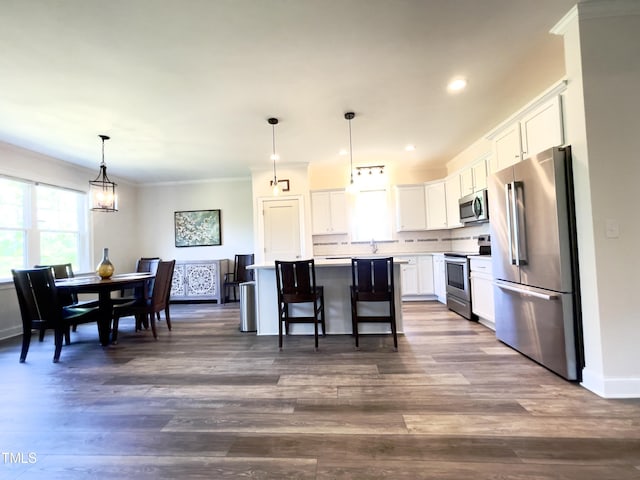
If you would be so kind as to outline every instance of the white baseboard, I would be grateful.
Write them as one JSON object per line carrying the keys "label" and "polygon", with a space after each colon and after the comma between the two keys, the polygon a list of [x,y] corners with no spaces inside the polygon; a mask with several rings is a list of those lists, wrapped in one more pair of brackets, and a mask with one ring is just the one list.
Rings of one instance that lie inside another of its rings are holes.
{"label": "white baseboard", "polygon": [[604,398],[640,398],[640,378],[636,377],[601,377],[603,376],[586,368],[583,371],[583,377],[581,385],[585,388]]}

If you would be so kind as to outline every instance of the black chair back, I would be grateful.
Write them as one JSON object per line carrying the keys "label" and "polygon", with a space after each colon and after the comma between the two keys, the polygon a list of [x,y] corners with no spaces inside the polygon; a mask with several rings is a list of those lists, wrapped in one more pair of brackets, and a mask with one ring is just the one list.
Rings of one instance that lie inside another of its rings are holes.
{"label": "black chair back", "polygon": [[21,363],[25,362],[29,347],[33,328],[40,330],[40,339],[42,340],[45,329],[55,329],[55,343],[54,362],[57,362],[60,355],[64,330],[62,323],[62,312],[52,271],[49,266],[31,269],[13,269],[12,273],[22,319],[23,332],[22,347],[20,358]]}
{"label": "black chair back", "polygon": [[313,301],[316,294],[315,264],[313,259],[308,260],[290,261],[275,261],[277,283],[280,300],[286,303],[300,303]]}
{"label": "black chair back", "polygon": [[175,266],[175,260],[169,261],[159,261],[158,263],[151,299],[151,305],[153,310],[157,312],[164,309],[167,304],[169,299],[173,274]]}
{"label": "black chair back", "polygon": [[[54,279],[60,279],[73,278],[74,274],[71,263],[66,263],[64,264],[40,265],[35,265],[34,268],[50,268],[52,272]],[[66,306],[78,303],[78,297],[76,293],[68,291],[59,291],[59,300],[61,305]]]}
{"label": "black chair back", "polygon": [[357,258],[352,258],[352,283],[355,292],[359,300],[364,301],[388,301],[393,294],[394,290],[393,263],[393,257],[386,258],[377,258],[373,259]]}
{"label": "black chair back", "polygon": [[12,270],[13,277],[21,313],[23,326],[24,329],[36,328],[41,323],[47,323],[52,329],[55,325],[55,322],[61,318],[61,309],[55,285],[55,280],[51,268],[47,267],[41,267],[32,269]]}
{"label": "black chair back", "polygon": [[243,254],[239,255],[235,255],[234,277],[235,283],[242,283],[254,280],[254,274],[253,270],[248,270],[246,267],[254,263],[254,254]]}

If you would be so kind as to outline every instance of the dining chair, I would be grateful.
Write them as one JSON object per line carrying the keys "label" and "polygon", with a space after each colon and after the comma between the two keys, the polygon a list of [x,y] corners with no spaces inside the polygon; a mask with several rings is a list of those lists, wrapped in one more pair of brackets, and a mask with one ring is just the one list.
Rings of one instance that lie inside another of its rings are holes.
{"label": "dining chair", "polygon": [[70,344],[70,336],[69,332],[72,325],[93,322],[98,320],[98,307],[87,307],[65,306],[61,305],[59,295],[51,268],[47,267],[30,269],[13,269],[12,273],[22,319],[23,331],[22,348],[19,362],[24,363],[26,359],[30,344],[32,329],[37,329],[41,332],[47,329],[53,329],[55,334],[55,347],[53,360],[54,364],[59,361],[63,340],[66,336],[66,343]]}
{"label": "dining chair", "polygon": [[[318,323],[322,328],[322,336],[326,335],[325,323],[324,288],[316,284],[315,264],[313,259],[308,260],[288,261],[275,261],[277,288],[278,314],[279,340],[279,350],[283,349],[283,322],[285,335],[289,335],[289,325],[296,323],[313,323],[314,327],[315,350],[318,351]],[[293,315],[300,312],[301,304],[310,304],[311,315],[308,314],[308,305],[302,315]],[[293,310],[289,307],[293,305]]]}
{"label": "dining chair", "polygon": [[[64,290],[59,290],[58,292],[59,300],[62,306],[69,306],[87,308],[97,307],[99,303],[97,299],[91,300],[80,300],[76,292]],[[53,275],[56,280],[61,279],[74,278],[75,276],[71,263],[63,263],[65,264],[34,265],[34,268],[41,268],[46,267],[51,269]],[[40,330],[39,341],[43,341],[45,330]],[[72,327],[72,331],[76,331],[77,326],[75,323]]]}
{"label": "dining chair", "polygon": [[[393,257],[385,258],[351,258],[352,282],[350,290],[352,325],[356,349],[360,349],[358,324],[363,323],[389,323],[393,337],[395,352],[398,349],[396,319],[394,277],[394,266]],[[366,303],[388,303],[388,314],[372,315],[370,311],[363,313],[360,307],[364,307]]]}
{"label": "dining chair", "polygon": [[225,273],[224,277],[223,286],[224,290],[223,295],[223,301],[225,302],[230,301],[230,291],[233,290],[233,302],[238,301],[237,290],[240,284],[246,282],[254,280],[253,270],[250,270],[245,267],[254,264],[254,254],[236,254],[234,261],[234,271],[232,272]]}
{"label": "dining chair", "polygon": [[127,303],[116,305],[113,308],[113,323],[112,342],[117,343],[119,323],[120,318],[128,316],[136,316],[136,331],[141,329],[141,323],[146,320],[150,323],[153,335],[157,340],[157,334],[155,320],[161,311],[164,311],[168,329],[172,330],[169,310],[168,308],[172,279],[175,266],[175,260],[169,261],[159,261],[157,267],[155,278],[151,295],[135,299]]}
{"label": "dining chair", "polygon": [[[120,297],[115,298],[113,301],[114,304],[122,304],[131,302],[137,299],[151,296],[155,279],[152,279],[146,283],[144,287],[135,287],[132,289],[124,289],[120,291]],[[140,257],[136,262],[136,267],[135,271],[138,273],[146,272],[156,274],[160,257]],[[146,329],[149,327],[149,322],[144,319],[142,323]],[[160,314],[158,311],[157,315],[157,319],[160,320]]]}

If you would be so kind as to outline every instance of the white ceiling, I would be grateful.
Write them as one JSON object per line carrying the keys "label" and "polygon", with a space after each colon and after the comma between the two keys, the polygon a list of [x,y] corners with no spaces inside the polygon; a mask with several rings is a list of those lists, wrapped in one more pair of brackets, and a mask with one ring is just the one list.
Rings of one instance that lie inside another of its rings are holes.
{"label": "white ceiling", "polygon": [[[575,4],[573,0],[0,0],[0,140],[98,170],[100,159],[100,133],[113,137],[104,147],[109,174],[140,183],[249,176],[252,168],[270,168],[271,138],[270,115],[281,119],[276,129],[277,148],[283,163],[340,161],[339,150],[348,147],[348,125],[343,113],[352,109],[357,115],[352,122],[354,164],[393,162],[419,163],[436,169],[564,75],[562,39],[547,32]],[[457,96],[446,93],[446,82],[457,74],[468,78],[468,88]],[[404,152],[407,143],[416,144],[416,152]]]}

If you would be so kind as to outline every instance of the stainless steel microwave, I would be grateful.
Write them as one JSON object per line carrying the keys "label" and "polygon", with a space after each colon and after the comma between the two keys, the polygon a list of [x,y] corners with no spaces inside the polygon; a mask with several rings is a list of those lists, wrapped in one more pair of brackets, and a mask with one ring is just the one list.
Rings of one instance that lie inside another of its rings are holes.
{"label": "stainless steel microwave", "polygon": [[465,224],[489,222],[488,201],[487,189],[484,189],[459,199],[459,207],[460,221]]}

